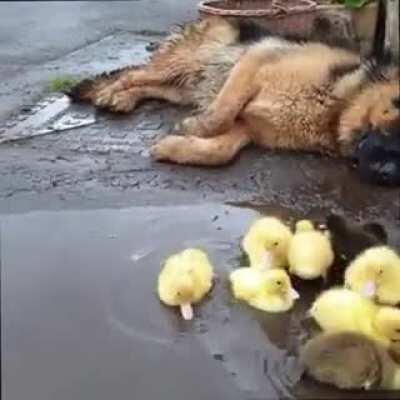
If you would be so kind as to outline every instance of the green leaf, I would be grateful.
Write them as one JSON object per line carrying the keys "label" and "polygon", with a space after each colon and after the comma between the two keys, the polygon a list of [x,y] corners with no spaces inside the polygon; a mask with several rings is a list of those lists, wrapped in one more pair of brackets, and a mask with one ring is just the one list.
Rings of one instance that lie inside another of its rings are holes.
{"label": "green leaf", "polygon": [[345,6],[349,8],[360,8],[364,6],[368,1],[369,0],[345,0],[344,3]]}
{"label": "green leaf", "polygon": [[66,91],[70,89],[80,81],[76,78],[68,76],[60,76],[54,78],[48,83],[47,88],[49,90],[53,92],[62,92]]}

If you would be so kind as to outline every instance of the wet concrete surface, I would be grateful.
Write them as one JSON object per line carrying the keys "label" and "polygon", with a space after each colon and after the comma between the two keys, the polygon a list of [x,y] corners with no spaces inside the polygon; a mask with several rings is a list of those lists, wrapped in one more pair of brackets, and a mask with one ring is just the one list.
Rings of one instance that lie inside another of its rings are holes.
{"label": "wet concrete surface", "polygon": [[196,0],[187,0],[183,2],[176,0],[131,0],[129,1],[76,1],[72,2],[66,1],[48,2],[50,1],[13,2],[1,1],[0,6],[0,61],[6,61],[10,64],[24,66],[43,63],[47,61],[54,60],[118,31],[125,31],[138,32],[142,31],[165,32],[172,24],[197,17]]}
{"label": "wet concrete surface", "polygon": [[[187,0],[183,2],[176,0],[132,0],[130,1],[64,1],[0,2],[0,74],[2,78],[0,84],[0,121],[11,113],[16,107],[35,100],[39,97],[44,87],[53,76],[68,73],[65,62],[69,55],[83,54],[81,50],[87,50],[88,59],[82,59],[83,65],[77,63],[75,69],[71,73],[76,74],[77,70],[83,72],[90,59],[91,65],[88,70],[91,74],[96,71],[96,65],[98,60],[101,72],[102,52],[90,53],[91,46],[120,33],[128,33],[162,35],[173,24],[197,18],[196,0]],[[109,45],[109,50],[113,51],[113,46]]]}
{"label": "wet concrete surface", "polygon": [[0,70],[4,77],[0,84],[0,96],[1,100],[0,111],[0,123],[8,120],[11,115],[17,113],[18,109],[36,105],[48,91],[52,79],[70,77],[77,79],[121,67],[122,65],[142,63],[148,55],[145,48],[149,41],[160,40],[161,34],[148,34],[142,35],[132,32],[118,31],[105,34],[97,40],[80,48],[69,52],[61,57],[43,61],[43,63],[21,66],[21,71],[17,71],[8,76],[6,72],[2,71],[6,66],[0,56]]}
{"label": "wet concrete surface", "polygon": [[[303,297],[289,313],[274,315],[255,311],[232,299],[227,282],[229,272],[240,265],[240,238],[258,214],[255,210],[212,203],[198,205],[162,207],[137,207],[114,210],[39,212],[7,216],[2,219],[2,327],[3,395],[6,400],[98,399],[163,399],[168,400],[199,399],[261,400],[284,399],[342,399],[344,394],[301,377],[302,371],[297,358],[299,346],[310,335],[310,322],[306,320],[305,313],[314,297],[324,286],[319,282],[304,284],[294,282]],[[156,280],[163,258],[186,247],[199,247],[207,251],[219,276],[211,295],[195,309],[195,321],[183,322],[176,311],[161,305],[155,293]],[[399,393],[348,392],[345,399],[396,399]],[[263,211],[291,219],[298,216],[278,206]]]}

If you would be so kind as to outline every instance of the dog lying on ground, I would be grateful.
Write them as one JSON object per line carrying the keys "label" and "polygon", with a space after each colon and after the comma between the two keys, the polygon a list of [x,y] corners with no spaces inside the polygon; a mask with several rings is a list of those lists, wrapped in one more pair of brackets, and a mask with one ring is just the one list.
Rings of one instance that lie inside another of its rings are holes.
{"label": "dog lying on ground", "polygon": [[[400,147],[391,144],[399,141],[400,110],[399,105],[399,66],[390,64],[380,65],[374,60],[363,60],[357,52],[321,43],[293,40],[269,35],[254,24],[243,22],[229,22],[223,18],[213,17],[184,27],[170,35],[155,52],[147,65],[128,68],[81,82],[69,94],[75,100],[90,102],[101,108],[116,112],[130,113],[144,99],[161,99],[179,105],[191,105],[196,112],[176,127],[177,134],[163,138],[151,148],[151,155],[157,160],[191,165],[216,166],[230,162],[240,150],[251,143],[270,149],[314,152],[336,157],[347,157],[357,161],[361,175],[370,181],[387,184],[400,184]],[[377,151],[380,155],[377,162],[374,157]],[[390,162],[386,157],[390,152]]]}

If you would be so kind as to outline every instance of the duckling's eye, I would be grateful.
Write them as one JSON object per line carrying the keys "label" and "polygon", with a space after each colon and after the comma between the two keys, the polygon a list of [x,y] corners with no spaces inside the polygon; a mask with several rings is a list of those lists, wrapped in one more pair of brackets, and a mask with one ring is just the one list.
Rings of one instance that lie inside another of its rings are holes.
{"label": "duckling's eye", "polygon": [[281,284],[282,286],[282,281],[278,281],[280,280],[276,281],[276,284],[280,286]]}
{"label": "duckling's eye", "polygon": [[274,242],[273,244],[275,247],[279,245],[279,242],[275,241],[277,242]]}
{"label": "duckling's eye", "polygon": [[379,269],[378,272],[379,275],[382,275],[383,273],[383,269]]}

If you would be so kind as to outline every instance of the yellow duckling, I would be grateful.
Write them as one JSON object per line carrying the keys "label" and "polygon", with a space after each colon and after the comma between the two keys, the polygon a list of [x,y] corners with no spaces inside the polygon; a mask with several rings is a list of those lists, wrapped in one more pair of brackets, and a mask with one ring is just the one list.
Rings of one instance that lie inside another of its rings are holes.
{"label": "yellow duckling", "polygon": [[315,301],[310,310],[310,314],[324,331],[331,332],[349,331],[362,333],[374,339],[384,345],[389,346],[392,340],[396,340],[399,336],[400,328],[400,309],[393,307],[385,306],[387,307],[379,306],[364,297],[358,293],[345,288],[334,288],[322,293]]}
{"label": "yellow duckling", "polygon": [[351,289],[360,293],[364,296],[375,300],[382,304],[395,305],[400,303],[400,258],[393,250],[386,246],[377,246],[366,250],[357,257],[349,266],[345,272],[345,285]]}
{"label": "yellow duckling", "polygon": [[309,280],[321,277],[326,278],[328,270],[334,262],[334,254],[330,240],[329,235],[315,229],[312,222],[307,220],[297,221],[295,233],[290,243],[288,254],[289,268],[289,272],[303,279]]}
{"label": "yellow duckling", "polygon": [[256,308],[267,312],[276,313],[287,311],[293,306],[295,300],[299,298],[299,294],[292,287],[289,275],[282,269],[245,268],[241,268],[232,272],[230,276],[231,287],[235,298],[245,301],[252,306]]}
{"label": "yellow duckling", "polygon": [[250,266],[262,267],[284,268],[288,266],[287,254],[288,252],[289,244],[292,238],[292,232],[285,224],[275,217],[265,217],[254,222],[245,236],[242,243],[243,250],[245,251],[249,258],[250,262]]}
{"label": "yellow duckling", "polygon": [[181,311],[182,317],[186,320],[191,320],[193,316],[192,304],[198,303],[211,289],[213,278],[213,268],[207,256],[203,251],[196,249],[186,249],[180,253],[173,255],[167,259],[161,272],[158,279],[158,294],[161,301],[167,305],[172,306],[179,306]]}

